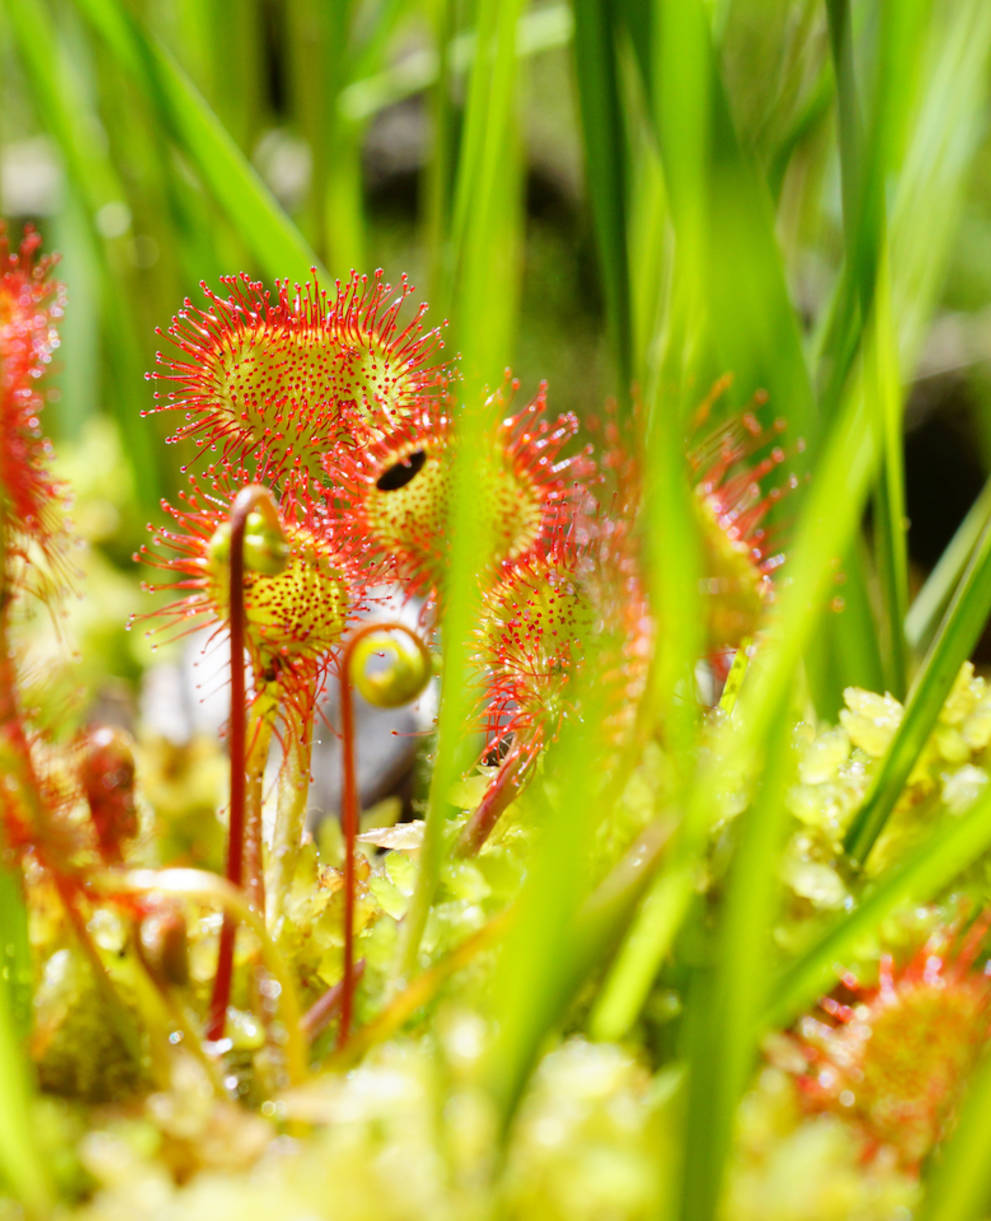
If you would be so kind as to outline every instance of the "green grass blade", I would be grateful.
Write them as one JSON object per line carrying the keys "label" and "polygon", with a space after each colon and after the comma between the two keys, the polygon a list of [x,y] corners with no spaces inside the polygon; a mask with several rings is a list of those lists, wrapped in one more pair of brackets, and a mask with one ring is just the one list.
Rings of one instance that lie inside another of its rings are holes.
{"label": "green grass blade", "polygon": [[400,973],[407,977],[415,971],[419,946],[446,847],[449,793],[469,757],[471,736],[468,730],[478,693],[472,665],[480,595],[477,568],[494,533],[489,511],[478,491],[491,445],[492,406],[483,404],[483,388],[500,385],[516,322],[521,214],[521,169],[514,115],[516,84],[516,28],[522,1],[481,0],[478,11],[478,53],[474,63],[459,158],[450,251],[448,290],[442,296],[454,318],[463,320],[454,341],[461,346],[465,411],[460,414],[451,476],[449,581],[443,614],[443,668],[437,751],[431,784],[424,840],[412,902],[404,924],[400,954]]}
{"label": "green grass blade", "polygon": [[446,236],[449,228],[452,187],[452,159],[457,117],[451,92],[452,58],[451,44],[455,26],[455,0],[432,0],[431,13],[435,45],[435,78],[430,89],[429,108],[433,154],[426,167],[421,192],[421,203],[423,238],[427,253],[428,272],[427,281],[430,294],[441,291],[444,273]]}
{"label": "green grass blade", "polygon": [[874,306],[879,340],[872,352],[872,394],[880,437],[881,459],[878,484],[873,498],[875,550],[887,647],[882,652],[885,665],[885,686],[898,698],[904,698],[908,679],[908,651],[904,625],[908,607],[908,565],[902,429],[903,396],[901,390],[896,338],[891,319],[890,283],[887,254],[882,252],[874,296]]}
{"label": "green grass blade", "polygon": [[301,275],[311,265],[322,271],[315,254],[289,220],[195,87],[162,43],[147,32],[140,21],[114,0],[74,0],[76,5],[138,89],[182,153],[188,158],[231,224],[241,236],[265,272],[272,277]]}
{"label": "green grass blade", "polygon": [[[729,760],[730,775],[740,760],[762,756],[764,744],[792,687],[803,655],[831,595],[836,556],[844,554],[858,528],[861,510],[868,488],[876,452],[862,394],[852,396],[836,420],[798,523],[791,567],[792,582],[783,592],[767,629],[768,645],[741,693],[739,708],[714,745],[713,758]],[[595,1030],[598,1037],[621,1038],[633,1024],[692,899],[712,820],[720,808],[721,765],[713,764],[692,791],[668,863],[649,894],[614,964]],[[845,496],[838,505],[831,489],[843,485]]]}
{"label": "green grass blade", "polygon": [[113,341],[109,346],[109,358],[116,391],[112,400],[144,506],[157,506],[161,488],[158,457],[149,431],[133,408],[133,397],[143,384],[144,364],[130,318],[116,315],[121,271],[120,261],[112,258],[95,219],[105,203],[124,198],[124,191],[97,137],[70,74],[65,71],[55,26],[45,7],[36,0],[17,0],[4,6],[13,39],[32,92],[35,107],[57,142],[71,187],[78,201],[77,215],[85,222],[85,231],[99,275],[100,307],[104,332],[112,331]]}
{"label": "green grass blade", "polygon": [[34,1135],[34,1122],[31,1112],[32,1091],[28,1073],[29,1061],[24,1043],[30,1018],[30,1001],[24,994],[31,980],[25,913],[18,880],[5,866],[0,871],[0,929],[3,935],[0,950],[0,1094],[4,1102],[0,1109],[0,1173],[31,1216],[50,1216],[51,1194],[49,1175]]}
{"label": "green grass blade", "polygon": [[578,93],[583,129],[587,182],[599,255],[599,265],[605,291],[606,309],[616,359],[621,397],[628,395],[633,375],[632,352],[632,319],[627,228],[629,151],[622,105],[619,92],[616,56],[616,24],[611,7],[603,0],[574,0],[574,46]]}
{"label": "green grass blade", "polygon": [[920,1221],[979,1221],[987,1216],[991,1197],[991,1125],[987,1122],[991,1103],[991,1056],[986,1048],[981,1062],[970,1080],[955,1128],[940,1150],[927,1179],[924,1199],[917,1215]]}
{"label": "green grass blade", "polygon": [[985,529],[918,674],[898,727],[868,797],[852,823],[846,838],[845,848],[854,861],[863,863],[884,826],[902,791],[910,773],[932,730],[960,669],[983,630],[991,613],[991,523]]}
{"label": "green grass blade", "polygon": [[771,203],[758,169],[741,148],[713,51],[703,4],[696,0],[679,3],[657,0],[652,14],[658,55],[637,62],[653,64],[646,82],[647,96],[656,98],[656,125],[678,246],[699,249],[698,286],[708,314],[713,345],[724,368],[733,371],[745,394],[761,387],[769,392],[771,410],[786,415],[793,433],[814,442],[818,433],[816,408],[802,346],[800,326],[788,292],[781,255],[776,241]]}
{"label": "green grass blade", "polygon": [[[887,244],[884,196],[888,175],[900,162],[902,133],[913,98],[924,29],[925,0],[885,7],[879,24],[872,112],[867,136],[862,135],[853,59],[853,35],[849,6],[842,0],[834,0],[827,6],[837,86],[846,260],[838,286],[839,304],[831,316],[839,322],[835,349],[822,353],[832,372],[823,407],[829,412],[847,375],[866,319],[874,308],[887,312],[888,298],[885,253]],[[904,626],[908,595],[901,401],[896,380],[886,375],[898,362],[887,359],[878,362],[874,395],[882,441],[879,483],[874,498],[876,551],[887,647],[884,651],[887,687],[901,699],[906,691],[908,662]],[[878,332],[887,335],[888,329],[882,324]]]}
{"label": "green grass blade", "polygon": [[548,757],[546,774],[554,777],[554,794],[542,793],[541,832],[533,851],[519,899],[517,917],[503,945],[494,971],[488,1007],[493,1021],[493,1039],[483,1072],[484,1082],[495,1100],[505,1129],[545,1036],[561,1016],[561,1010],[572,989],[571,961],[579,913],[586,895],[585,884],[594,831],[599,819],[608,816],[608,806],[588,798],[598,789],[596,778],[601,776],[601,741],[596,729],[601,719],[601,703],[586,686],[582,720],[576,718]]}
{"label": "green grass blade", "polygon": [[975,547],[991,520],[991,481],[988,481],[957,530],[910,607],[906,621],[906,635],[913,649],[922,649],[930,645],[943,613],[961,579]]}
{"label": "green grass blade", "polygon": [[790,708],[781,706],[774,733],[767,745],[766,763],[759,794],[743,817],[720,918],[714,971],[702,984],[709,1000],[691,1015],[691,1027],[681,1216],[696,1220],[716,1216],[737,1106],[748,1081],[758,1050],[759,1020],[769,986],[765,966],[773,956],[772,927],[780,903],[777,862],[786,831],[787,808],[783,799],[794,769],[789,748]]}
{"label": "green grass blade", "polygon": [[809,950],[782,972],[774,984],[763,1024],[769,1029],[786,1027],[807,1007],[833,986],[845,963],[855,955],[858,945],[873,936],[884,919],[903,904],[925,901],[936,894],[991,846],[991,790],[985,790],[969,811],[962,815],[944,818],[932,835],[896,867],[886,872],[851,914],[844,914]]}

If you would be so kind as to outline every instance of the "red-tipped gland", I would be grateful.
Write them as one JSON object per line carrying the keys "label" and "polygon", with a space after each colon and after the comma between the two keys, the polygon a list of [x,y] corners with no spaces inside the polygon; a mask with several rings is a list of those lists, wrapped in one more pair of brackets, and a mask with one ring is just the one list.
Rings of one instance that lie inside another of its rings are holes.
{"label": "red-tipped gland", "polygon": [[182,355],[175,360],[159,353],[160,371],[148,375],[172,387],[155,392],[156,410],[180,410],[187,416],[172,439],[191,438],[201,452],[219,450],[222,463],[253,468],[254,477],[264,482],[306,485],[333,477],[333,463],[325,464],[326,455],[363,444],[390,431],[425,403],[443,395],[452,377],[447,367],[432,363],[442,347],[439,328],[425,331],[422,320],[427,307],[421,304],[405,324],[399,314],[413,291],[404,276],[395,292],[378,271],[371,279],[353,272],[346,285],[338,281],[334,295],[320,288],[316,276],[303,286],[276,281],[276,297],[245,275],[221,279],[229,294],[224,298],[202,284],[208,308],[197,309],[188,299],[168,329],[168,337]]}

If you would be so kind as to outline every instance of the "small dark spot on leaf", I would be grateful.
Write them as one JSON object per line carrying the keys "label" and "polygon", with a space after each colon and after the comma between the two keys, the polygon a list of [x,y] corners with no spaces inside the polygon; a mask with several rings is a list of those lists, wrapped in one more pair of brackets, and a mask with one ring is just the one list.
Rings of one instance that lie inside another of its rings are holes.
{"label": "small dark spot on leaf", "polygon": [[386,469],[376,482],[376,486],[379,490],[386,491],[397,490],[407,485],[423,467],[427,459],[426,451],[421,450],[413,453],[403,460]]}

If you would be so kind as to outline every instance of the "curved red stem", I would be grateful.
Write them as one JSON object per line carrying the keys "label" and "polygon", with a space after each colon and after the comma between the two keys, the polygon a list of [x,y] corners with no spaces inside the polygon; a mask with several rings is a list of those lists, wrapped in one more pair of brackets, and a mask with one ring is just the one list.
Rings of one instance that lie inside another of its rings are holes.
{"label": "curved red stem", "polygon": [[[246,723],[247,715],[244,652],[245,630],[243,544],[247,520],[252,511],[259,510],[279,524],[277,511],[270,492],[260,485],[248,485],[239,492],[233,503],[230,516],[230,541],[229,584],[231,701],[229,737],[230,770],[229,789],[229,826],[226,878],[240,888],[243,881],[246,772]],[[236,928],[233,916],[225,911],[221,928],[217,968],[210,1001],[207,1037],[215,1042],[223,1037],[232,981],[234,944]]]}

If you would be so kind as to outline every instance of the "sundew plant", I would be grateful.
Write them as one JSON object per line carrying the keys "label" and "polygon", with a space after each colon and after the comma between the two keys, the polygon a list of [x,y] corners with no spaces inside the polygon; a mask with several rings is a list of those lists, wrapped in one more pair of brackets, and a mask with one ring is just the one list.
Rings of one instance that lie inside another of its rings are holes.
{"label": "sundew plant", "polygon": [[991,292],[987,125],[991,11],[983,0],[572,0],[284,0],[2,0],[0,11],[0,883],[0,1217],[682,1218],[686,1221],[984,1218],[991,1208],[991,689],[984,674],[991,591],[987,313]]}

